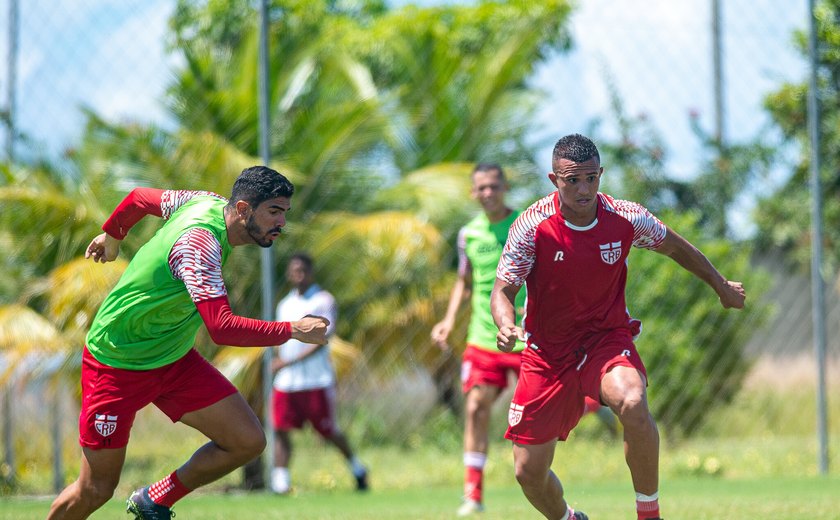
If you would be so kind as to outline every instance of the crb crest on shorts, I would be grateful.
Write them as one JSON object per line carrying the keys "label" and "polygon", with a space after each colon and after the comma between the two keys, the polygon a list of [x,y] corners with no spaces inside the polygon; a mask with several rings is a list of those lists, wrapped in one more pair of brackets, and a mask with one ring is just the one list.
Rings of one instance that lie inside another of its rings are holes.
{"label": "crb crest on shorts", "polygon": [[518,424],[521,420],[523,415],[524,407],[523,405],[519,405],[512,402],[509,409],[508,417],[508,421],[510,426],[514,426]]}
{"label": "crb crest on shorts", "polygon": [[606,263],[611,265],[616,263],[621,257],[622,251],[621,242],[611,242],[613,243],[601,244],[599,245],[601,258]]}
{"label": "crb crest on shorts", "polygon": [[95,419],[94,426],[97,432],[104,437],[106,437],[114,433],[117,428],[117,422],[118,416],[114,415],[96,414]]}

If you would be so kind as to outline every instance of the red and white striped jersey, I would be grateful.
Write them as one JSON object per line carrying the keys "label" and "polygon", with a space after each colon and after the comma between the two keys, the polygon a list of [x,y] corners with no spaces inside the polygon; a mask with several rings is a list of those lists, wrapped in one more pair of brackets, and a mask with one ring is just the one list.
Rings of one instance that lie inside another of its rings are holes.
{"label": "red and white striped jersey", "polygon": [[667,230],[665,225],[640,204],[616,199],[602,193],[598,194],[596,219],[586,227],[575,226],[566,221],[560,211],[557,191],[534,203],[516,219],[511,228],[497,271],[497,277],[507,283],[527,287],[526,312],[522,323],[529,347],[542,351],[545,356],[558,359],[575,350],[588,347],[609,331],[625,328],[634,336],[640,331],[641,323],[630,317],[625,301],[627,266],[626,260],[631,246],[655,250],[664,240]]}

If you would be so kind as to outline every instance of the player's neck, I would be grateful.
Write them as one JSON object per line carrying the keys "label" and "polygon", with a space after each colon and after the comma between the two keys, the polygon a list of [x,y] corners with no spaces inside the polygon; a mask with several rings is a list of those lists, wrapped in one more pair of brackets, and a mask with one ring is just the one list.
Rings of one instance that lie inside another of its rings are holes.
{"label": "player's neck", "polygon": [[304,283],[300,284],[295,287],[299,294],[303,294],[307,292],[309,288],[313,286],[315,282],[307,282],[309,283]]}
{"label": "player's neck", "polygon": [[239,234],[235,230],[236,220],[233,209],[229,206],[225,206],[223,209],[223,213],[225,224],[228,242],[232,247],[234,247],[245,244],[240,239]]}
{"label": "player's neck", "polygon": [[560,213],[565,221],[577,227],[584,227],[588,226],[594,222],[597,216],[597,205],[595,205],[582,211],[577,211],[567,206],[560,204]]}
{"label": "player's neck", "polygon": [[500,209],[500,210],[492,212],[485,212],[488,219],[491,223],[499,222],[505,219],[512,213],[512,209],[505,206]]}

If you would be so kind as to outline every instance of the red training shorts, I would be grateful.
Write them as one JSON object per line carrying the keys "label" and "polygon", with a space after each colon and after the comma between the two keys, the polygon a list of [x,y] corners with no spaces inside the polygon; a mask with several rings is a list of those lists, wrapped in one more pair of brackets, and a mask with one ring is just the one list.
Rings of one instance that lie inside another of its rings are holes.
{"label": "red training shorts", "polygon": [[274,427],[276,431],[286,431],[302,428],[305,422],[309,422],[322,437],[329,438],[337,431],[335,417],[335,391],[334,387],[290,392],[279,391],[275,389],[273,393],[273,413]]}
{"label": "red training shorts", "polygon": [[151,370],[128,370],[111,367],[98,362],[85,347],[83,354],[81,375],[82,393],[81,411],[79,421],[80,445],[92,449],[121,448],[127,445],[136,412],[152,402],[175,423],[185,414],[207,407],[237,392],[235,386],[195,350],[190,350],[185,356],[171,364]]}
{"label": "red training shorts", "polygon": [[527,348],[523,354],[519,380],[514,392],[508,415],[509,427],[504,437],[517,443],[529,445],[542,444],[554,439],[565,440],[586,411],[585,397],[600,401],[600,382],[607,372],[618,365],[635,368],[647,377],[646,370],[629,334],[617,332],[607,336],[584,354],[569,356],[568,361],[561,364],[551,365],[534,350]]}
{"label": "red training shorts", "polygon": [[474,387],[480,385],[486,385],[496,387],[503,390],[508,386],[508,372],[519,374],[521,362],[521,352],[508,353],[489,351],[468,343],[462,357],[461,374],[462,390],[465,394]]}

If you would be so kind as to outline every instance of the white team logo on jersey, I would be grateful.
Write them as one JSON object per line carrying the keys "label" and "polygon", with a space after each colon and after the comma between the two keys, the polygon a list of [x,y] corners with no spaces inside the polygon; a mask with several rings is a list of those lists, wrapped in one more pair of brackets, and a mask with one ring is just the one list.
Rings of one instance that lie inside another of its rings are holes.
{"label": "white team logo on jersey", "polygon": [[105,438],[115,432],[117,427],[117,420],[118,416],[114,415],[96,414],[94,425],[97,432]]}
{"label": "white team logo on jersey", "polygon": [[621,246],[621,242],[613,242],[611,243],[603,244],[599,245],[601,257],[604,262],[611,265],[616,263],[620,259],[622,252]]}
{"label": "white team logo on jersey", "polygon": [[514,426],[518,424],[521,420],[523,415],[524,407],[523,405],[519,405],[512,402],[510,406],[508,417],[508,421],[510,426]]}

